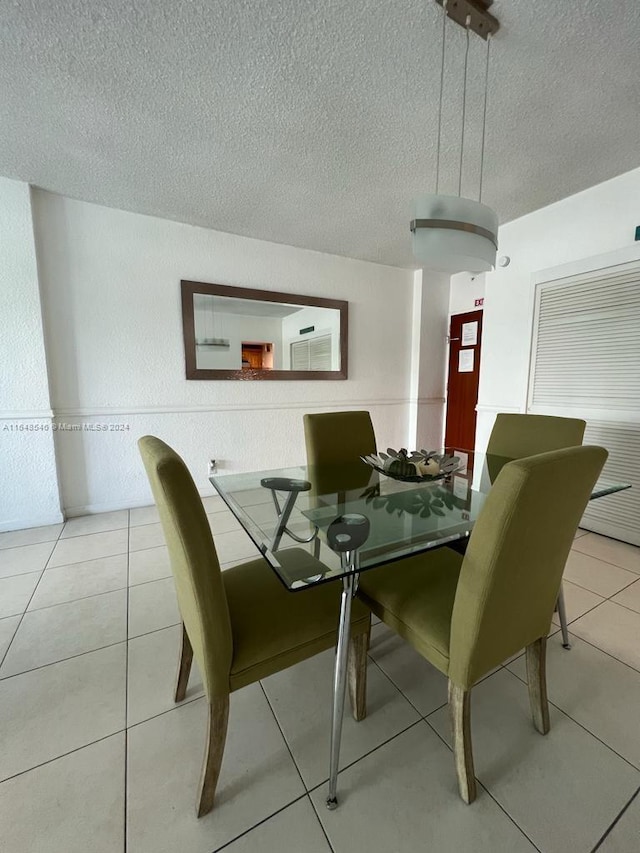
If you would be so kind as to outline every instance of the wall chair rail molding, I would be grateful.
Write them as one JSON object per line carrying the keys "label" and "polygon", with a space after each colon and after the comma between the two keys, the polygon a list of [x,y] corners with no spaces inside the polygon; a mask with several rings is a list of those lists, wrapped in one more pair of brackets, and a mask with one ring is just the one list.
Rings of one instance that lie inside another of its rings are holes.
{"label": "wall chair rail molding", "polygon": [[346,301],[249,288],[181,280],[181,297],[186,378],[192,380],[317,380],[346,379],[348,374],[348,305]]}
{"label": "wall chair rail molding", "polygon": [[523,413],[526,409],[522,406],[518,406],[511,404],[490,404],[478,403],[475,410],[479,413],[497,414],[500,413]]}
{"label": "wall chair rail molding", "polygon": [[54,412],[50,409],[37,409],[33,410],[24,410],[4,411],[0,412],[0,421],[25,420],[50,420],[55,417]]}
{"label": "wall chair rail molding", "polygon": [[445,402],[443,397],[413,399],[406,397],[404,398],[369,398],[363,399],[286,401],[270,403],[226,403],[201,405],[157,406],[141,406],[62,408],[55,408],[54,419],[59,420],[66,418],[75,419],[84,418],[182,414],[197,413],[209,413],[299,410],[306,411],[324,409],[341,410],[377,407],[402,406],[416,402],[426,405],[441,405]]}

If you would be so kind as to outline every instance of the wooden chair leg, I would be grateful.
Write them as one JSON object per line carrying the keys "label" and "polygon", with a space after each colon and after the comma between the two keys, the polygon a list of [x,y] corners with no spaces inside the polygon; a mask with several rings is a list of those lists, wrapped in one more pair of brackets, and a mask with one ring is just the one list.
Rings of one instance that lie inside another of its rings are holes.
{"label": "wooden chair leg", "polygon": [[224,752],[227,730],[229,706],[229,695],[212,699],[208,707],[208,720],[206,746],[200,782],[197,809],[197,817],[199,818],[211,811],[214,805],[215,794]]}
{"label": "wooden chair leg", "polygon": [[366,716],[366,695],[367,673],[367,655],[369,644],[369,633],[351,638],[350,642],[348,662],[348,686],[350,703],[353,716],[356,721],[362,721]]}
{"label": "wooden chair leg", "polygon": [[550,725],[546,680],[546,654],[547,636],[537,640],[526,648],[526,663],[529,697],[532,716],[535,728],[543,735],[549,733]]}
{"label": "wooden chair leg", "polygon": [[465,803],[470,804],[476,799],[477,792],[474,771],[470,722],[470,705],[471,691],[462,688],[449,681],[448,695],[454,755],[460,795]]}
{"label": "wooden chair leg", "polygon": [[180,652],[174,697],[174,702],[180,702],[185,698],[193,657],[193,650],[184,624],[182,624],[182,628]]}

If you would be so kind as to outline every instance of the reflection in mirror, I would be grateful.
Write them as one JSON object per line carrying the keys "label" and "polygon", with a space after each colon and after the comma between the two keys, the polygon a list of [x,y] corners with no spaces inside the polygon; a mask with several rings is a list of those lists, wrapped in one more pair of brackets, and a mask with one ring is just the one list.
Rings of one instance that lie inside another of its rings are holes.
{"label": "reflection in mirror", "polygon": [[197,369],[326,370],[340,370],[340,311],[333,309],[236,299],[199,293],[193,295],[194,307]]}
{"label": "reflection in mirror", "polygon": [[242,379],[301,378],[300,373],[309,374],[308,378],[346,378],[346,303],[342,302],[229,287],[183,282],[183,318],[188,378],[237,378]]}

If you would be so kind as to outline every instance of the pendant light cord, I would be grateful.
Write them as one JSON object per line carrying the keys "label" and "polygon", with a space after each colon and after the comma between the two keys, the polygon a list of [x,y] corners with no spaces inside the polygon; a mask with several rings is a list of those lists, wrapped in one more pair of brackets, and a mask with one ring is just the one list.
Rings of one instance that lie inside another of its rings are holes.
{"label": "pendant light cord", "polygon": [[467,88],[468,62],[470,39],[470,31],[469,29],[471,20],[470,16],[467,16],[466,23],[466,43],[464,63],[463,98],[461,142],[459,172],[458,196],[461,197],[463,166],[464,143],[465,135],[466,113]]}
{"label": "pendant light cord", "polygon": [[491,33],[488,33],[487,39],[485,75],[484,96],[482,135],[480,167],[479,202],[482,202],[484,163],[485,142],[486,130],[487,102],[488,87],[489,67],[491,39]]}
{"label": "pendant light cord", "polygon": [[439,194],[440,166],[441,142],[443,102],[444,77],[445,61],[446,30],[447,12],[447,0],[443,0],[443,15],[442,38],[441,65],[440,90],[438,118],[437,156],[436,175],[436,194]]}

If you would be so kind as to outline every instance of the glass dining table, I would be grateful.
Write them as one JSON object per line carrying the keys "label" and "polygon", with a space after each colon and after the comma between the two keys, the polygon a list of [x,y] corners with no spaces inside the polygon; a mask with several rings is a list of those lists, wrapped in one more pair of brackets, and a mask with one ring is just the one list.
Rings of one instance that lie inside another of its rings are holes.
{"label": "glass dining table", "polygon": [[[455,451],[460,468],[444,478],[414,482],[401,481],[377,472],[360,459],[340,466],[298,466],[267,471],[211,476],[209,480],[258,549],[271,569],[291,594],[300,594],[318,584],[333,582],[341,583],[341,601],[334,673],[328,803],[330,809],[337,807],[337,782],[342,724],[346,690],[351,602],[358,589],[359,573],[394,562],[400,571],[403,558],[443,546],[464,547],[498,472],[511,459],[465,451]],[[629,488],[631,484],[598,481],[592,492],[591,500]],[[281,556],[287,549],[303,546],[318,562],[302,561],[302,566]]]}

